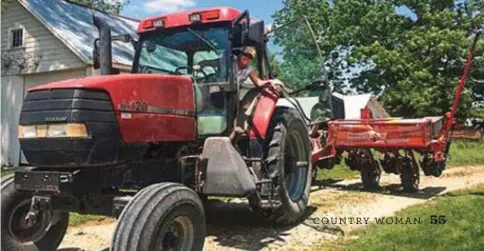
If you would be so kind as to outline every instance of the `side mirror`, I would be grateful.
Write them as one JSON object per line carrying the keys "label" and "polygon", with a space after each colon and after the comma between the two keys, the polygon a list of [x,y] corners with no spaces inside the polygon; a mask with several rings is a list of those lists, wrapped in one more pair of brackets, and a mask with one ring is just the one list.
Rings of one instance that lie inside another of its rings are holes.
{"label": "side mirror", "polygon": [[131,43],[135,49],[137,47],[138,43],[130,34],[122,34],[124,35],[113,36],[111,37],[111,41],[118,41],[126,43]]}
{"label": "side mirror", "polygon": [[113,36],[111,37],[111,41],[120,41],[126,43],[127,43],[131,42],[132,38],[129,34],[125,34],[123,35]]}

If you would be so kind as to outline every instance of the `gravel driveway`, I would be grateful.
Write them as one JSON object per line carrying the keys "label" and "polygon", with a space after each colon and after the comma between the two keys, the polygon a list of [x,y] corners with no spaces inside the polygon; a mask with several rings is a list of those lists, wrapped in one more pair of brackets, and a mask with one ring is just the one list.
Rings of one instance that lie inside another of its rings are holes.
{"label": "gravel driveway", "polygon": [[[395,212],[412,205],[423,203],[449,191],[457,190],[473,186],[484,182],[484,166],[474,166],[448,169],[440,179],[421,175],[421,191],[415,194],[408,194],[400,191],[398,175],[383,175],[381,181],[383,191],[373,192],[362,191],[360,180],[330,181],[326,180],[314,185],[312,189],[310,205],[305,220],[296,225],[284,227],[268,225],[251,213],[244,200],[236,200],[230,203],[214,201],[207,206],[208,235],[205,242],[205,250],[300,250],[304,247],[308,248],[323,241],[345,235],[353,229],[366,226],[368,224],[350,224],[349,220],[344,224],[320,224],[321,220],[333,217],[368,217],[371,224],[374,218],[390,216]],[[82,250],[93,251],[108,250],[110,239],[116,223],[112,221],[104,221],[100,223],[89,223],[69,229],[61,245],[59,250],[66,251]]]}

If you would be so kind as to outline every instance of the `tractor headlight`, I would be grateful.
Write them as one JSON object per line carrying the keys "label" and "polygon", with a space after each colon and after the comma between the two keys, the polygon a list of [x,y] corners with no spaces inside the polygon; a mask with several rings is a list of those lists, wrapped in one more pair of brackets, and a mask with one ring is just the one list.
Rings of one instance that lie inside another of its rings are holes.
{"label": "tractor headlight", "polygon": [[56,124],[24,126],[20,125],[19,128],[19,138],[46,138],[44,137],[51,138],[65,137],[74,138],[87,138],[88,136],[87,129],[85,124],[79,123],[66,123],[62,124]]}
{"label": "tractor headlight", "polygon": [[47,128],[47,137],[66,137],[67,135],[67,124],[49,124]]}
{"label": "tractor headlight", "polygon": [[36,126],[19,126],[19,138],[35,138],[36,136]]}
{"label": "tractor headlight", "polygon": [[67,137],[86,137],[87,139],[88,135],[87,129],[85,125],[86,124],[77,123],[69,123],[71,124],[67,124]]}

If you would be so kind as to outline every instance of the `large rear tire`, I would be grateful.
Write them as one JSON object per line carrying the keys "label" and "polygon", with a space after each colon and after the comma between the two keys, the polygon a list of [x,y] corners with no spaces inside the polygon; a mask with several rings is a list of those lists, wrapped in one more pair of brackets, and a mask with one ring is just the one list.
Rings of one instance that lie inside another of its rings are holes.
{"label": "large rear tire", "polygon": [[177,250],[181,251],[188,250],[202,250],[206,231],[206,224],[205,215],[202,203],[198,195],[192,190],[185,186],[175,183],[159,183],[147,187],[138,192],[134,198],[129,202],[120,215],[113,237],[110,250],[117,251],[146,250]]}
{"label": "large rear tire", "polygon": [[312,176],[311,154],[308,128],[304,121],[295,109],[284,107],[277,107],[273,115],[265,141],[265,149],[267,149],[265,156],[265,161],[269,171],[268,178],[273,180],[275,191],[276,203],[272,204],[267,209],[267,205],[262,205],[252,198],[249,198],[252,209],[270,220],[280,224],[288,224],[293,223],[301,219],[308,205]]}
{"label": "large rear tire", "polygon": [[44,213],[39,213],[36,224],[31,227],[27,227],[22,221],[30,208],[32,195],[27,193],[23,193],[15,190],[14,183],[14,174],[7,176],[1,180],[1,250],[30,251],[55,251],[60,244],[66,232],[68,224],[69,218],[68,212],[64,212],[54,211],[54,216],[55,222],[46,232],[45,230],[49,223]]}

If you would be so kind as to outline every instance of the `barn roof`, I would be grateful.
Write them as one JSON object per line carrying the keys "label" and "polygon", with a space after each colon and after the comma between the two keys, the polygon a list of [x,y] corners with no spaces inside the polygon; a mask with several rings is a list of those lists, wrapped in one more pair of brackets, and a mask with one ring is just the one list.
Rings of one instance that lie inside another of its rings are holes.
{"label": "barn roof", "polygon": [[[110,25],[112,31],[112,35],[130,34],[136,39],[138,38],[136,31],[139,22],[140,21],[104,12],[81,5],[62,0],[17,0],[23,6],[60,40],[75,54],[86,63],[92,63],[93,40],[98,37],[98,31],[93,23],[92,16],[94,12],[103,19]],[[131,44],[126,44],[119,42],[113,42],[112,48],[113,50],[113,63],[126,66],[131,66],[134,56],[134,50]]]}
{"label": "barn roof", "polygon": [[361,114],[361,109],[366,108],[370,108],[376,117],[381,118],[388,117],[390,116],[372,94],[349,95],[345,95],[335,92],[334,91],[333,96],[339,98],[344,101],[345,115],[345,119],[356,119],[360,118]]}

